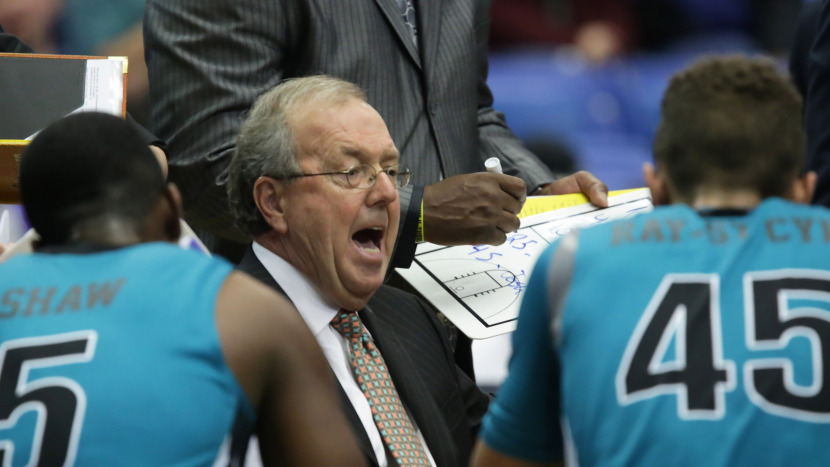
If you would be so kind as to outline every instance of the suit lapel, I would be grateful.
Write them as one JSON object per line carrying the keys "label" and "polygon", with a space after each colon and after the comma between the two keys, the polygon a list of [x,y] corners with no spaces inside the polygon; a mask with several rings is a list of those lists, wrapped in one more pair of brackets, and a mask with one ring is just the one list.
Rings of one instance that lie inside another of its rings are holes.
{"label": "suit lapel", "polygon": [[413,43],[411,36],[404,23],[395,0],[375,0],[375,2],[404,48],[406,49],[407,53],[417,66],[421,68],[421,60],[417,49]]}
{"label": "suit lapel", "polygon": [[[357,440],[358,445],[364,454],[373,466],[377,465],[377,460],[371,443],[360,419],[353,407],[341,385],[337,381],[332,372],[332,377],[334,378],[343,409],[344,414],[351,426]],[[250,246],[244,256],[237,269],[247,273],[256,279],[284,295],[284,291],[270,274],[254,253]]]}
{"label": "suit lapel", "polygon": [[237,267],[237,269],[246,273],[268,286],[285,295],[284,291],[270,274],[261,262],[255,255],[251,246],[249,246],[245,254]]}
{"label": "suit lapel", "polygon": [[447,443],[452,443],[452,435],[443,422],[443,417],[439,407],[429,395],[429,391],[420,379],[417,373],[413,368],[413,363],[403,350],[403,347],[396,334],[386,326],[379,322],[368,304],[359,314],[364,325],[368,329],[384,360],[400,397],[417,424],[437,465],[453,465],[456,461],[451,447]]}

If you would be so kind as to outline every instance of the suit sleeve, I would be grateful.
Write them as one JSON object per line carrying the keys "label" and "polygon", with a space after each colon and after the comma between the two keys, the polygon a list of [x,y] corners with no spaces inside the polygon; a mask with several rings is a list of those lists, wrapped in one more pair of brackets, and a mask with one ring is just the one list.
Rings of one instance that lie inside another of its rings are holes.
{"label": "suit sleeve", "polygon": [[225,182],[227,171],[235,146],[236,138],[246,112],[260,94],[282,81],[288,43],[288,21],[282,1],[234,0],[149,0],[146,5],[144,25],[145,47],[150,83],[153,129],[167,144],[171,180],[179,184],[183,194],[188,220],[194,225],[226,238],[242,242],[248,241],[234,226],[227,205]]}
{"label": "suit sleeve", "polygon": [[549,183],[555,179],[550,169],[533,154],[527,150],[506,124],[504,115],[493,108],[493,96],[486,82],[488,71],[487,49],[489,25],[489,1],[479,3],[476,13],[475,31],[479,66],[478,75],[478,119],[480,155],[483,161],[491,157],[496,157],[500,159],[504,173],[522,178],[526,182],[529,194],[540,186]]}
{"label": "suit sleeve", "polygon": [[156,146],[166,151],[166,145],[163,140],[157,137],[142,125],[135,121],[133,117],[128,113],[126,115],[126,119],[140,134],[142,138],[148,146],[149,145]]}
{"label": "suit sleeve", "polygon": [[808,138],[808,154],[807,169],[816,171],[818,175],[818,181],[814,196],[813,203],[830,207],[830,128],[827,123],[830,112],[830,3],[824,2],[821,10],[815,38],[808,57],[807,90],[807,98],[805,104],[805,124]]}
{"label": "suit sleeve", "polygon": [[419,186],[410,185],[399,190],[400,207],[401,213],[399,223],[399,229],[394,251],[390,263],[390,273],[393,268],[409,268],[414,258],[416,247],[416,239],[417,227],[420,217],[420,209],[423,197],[424,188]]}

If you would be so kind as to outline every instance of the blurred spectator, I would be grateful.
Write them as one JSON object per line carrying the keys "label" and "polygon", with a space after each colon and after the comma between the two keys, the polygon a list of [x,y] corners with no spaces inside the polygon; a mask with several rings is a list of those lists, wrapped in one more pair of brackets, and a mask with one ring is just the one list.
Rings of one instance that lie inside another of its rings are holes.
{"label": "blurred spectator", "polygon": [[0,0],[0,23],[8,32],[17,36],[23,41],[40,53],[52,53],[56,51],[53,30],[60,12],[63,6],[63,0]]}
{"label": "blurred spectator", "polygon": [[586,58],[593,61],[602,61],[630,49],[634,42],[633,8],[627,0],[493,0],[491,7],[491,23],[490,40],[491,50],[517,45],[538,44],[571,45]]}

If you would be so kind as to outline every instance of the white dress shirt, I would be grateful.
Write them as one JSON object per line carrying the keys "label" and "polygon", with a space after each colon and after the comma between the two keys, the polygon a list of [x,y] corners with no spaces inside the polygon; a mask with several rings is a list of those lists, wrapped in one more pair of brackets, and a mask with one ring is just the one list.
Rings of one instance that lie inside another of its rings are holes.
{"label": "white dress shirt", "polygon": [[[381,436],[373,419],[370,406],[364,394],[358,386],[348,359],[348,341],[329,324],[339,311],[338,307],[327,303],[315,286],[304,277],[294,266],[254,241],[253,250],[255,255],[293,303],[317,340],[336,377],[361,421],[371,443],[380,467],[387,467],[387,460]],[[436,465],[421,432],[410,414],[410,420],[425,451],[432,466]]]}

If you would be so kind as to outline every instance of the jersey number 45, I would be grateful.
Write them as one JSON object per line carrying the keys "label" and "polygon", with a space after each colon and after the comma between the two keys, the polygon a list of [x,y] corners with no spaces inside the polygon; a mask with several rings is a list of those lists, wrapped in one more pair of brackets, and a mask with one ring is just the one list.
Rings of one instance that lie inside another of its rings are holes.
{"label": "jersey number 45", "polygon": [[[720,309],[720,279],[715,274],[670,274],[664,278],[629,340],[616,376],[617,402],[626,405],[665,394],[676,394],[678,403],[678,414],[681,419],[721,419],[725,413],[725,394],[736,387],[736,362],[724,359]],[[748,398],[763,410],[784,417],[819,423],[830,423],[830,310],[807,306],[790,306],[791,301],[796,300],[830,303],[830,275],[826,271],[789,269],[746,273],[743,282],[745,341],[749,351],[784,349],[794,337],[801,336],[808,338],[811,350],[812,382],[808,386],[796,384],[792,361],[785,358],[759,358],[747,360],[743,366],[742,378]],[[673,340],[676,359],[667,362],[662,359]]]}

